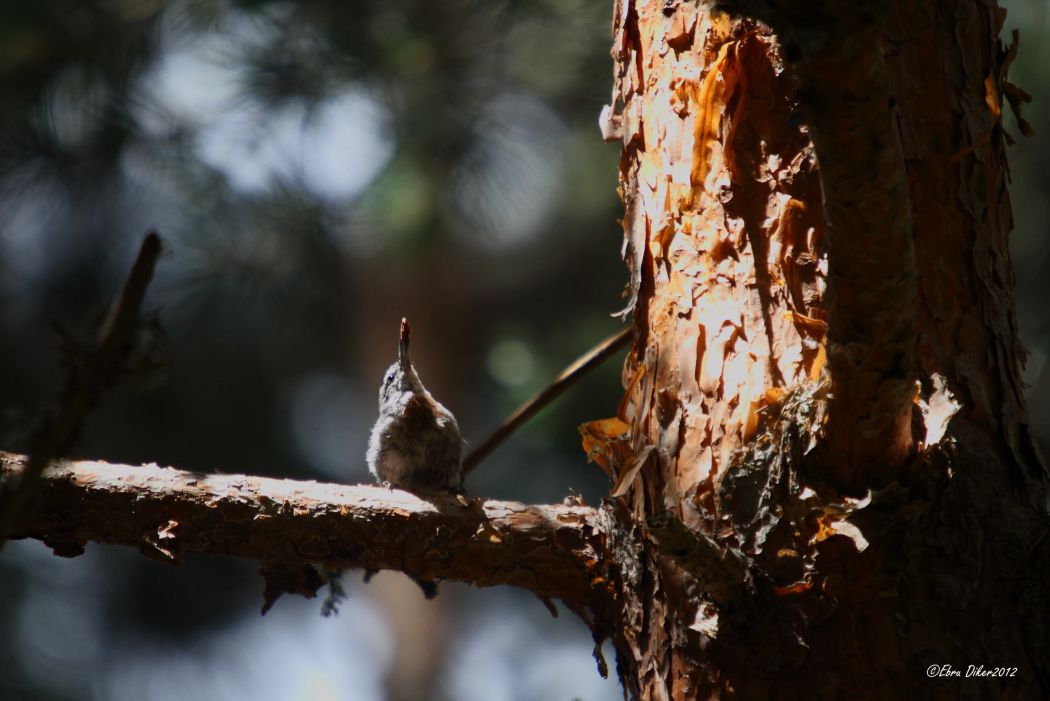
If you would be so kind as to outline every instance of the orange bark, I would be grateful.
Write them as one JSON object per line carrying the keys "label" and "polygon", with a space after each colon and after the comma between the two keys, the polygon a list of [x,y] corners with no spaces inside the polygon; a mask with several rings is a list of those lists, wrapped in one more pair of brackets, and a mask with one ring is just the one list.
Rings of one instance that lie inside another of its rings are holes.
{"label": "orange bark", "polygon": [[[1046,530],[1046,476],[1027,429],[1018,375],[1019,360],[1006,235],[1010,227],[1003,131],[987,85],[1005,83],[1000,11],[993,3],[956,0],[862,8],[850,2],[724,1],[725,14],[702,3],[628,1],[615,5],[613,101],[603,116],[603,134],[621,142],[620,176],[635,344],[624,370],[625,395],[618,417],[630,430],[591,446],[621,487],[621,527],[639,529],[637,551],[622,583],[618,625],[611,627],[626,684],[643,699],[782,698],[1038,697],[1047,687],[1047,666],[1032,656],[1047,636],[1045,626],[1023,629],[1021,614],[1006,602],[1024,600],[1030,615],[1047,609],[1044,595],[1031,596],[1027,557]],[[939,685],[925,677],[928,664],[981,664],[992,657],[1024,670],[1023,680]],[[687,534],[724,552],[722,564],[692,553]],[[991,541],[1002,545],[993,554],[975,544]],[[985,636],[997,630],[994,656]]]}

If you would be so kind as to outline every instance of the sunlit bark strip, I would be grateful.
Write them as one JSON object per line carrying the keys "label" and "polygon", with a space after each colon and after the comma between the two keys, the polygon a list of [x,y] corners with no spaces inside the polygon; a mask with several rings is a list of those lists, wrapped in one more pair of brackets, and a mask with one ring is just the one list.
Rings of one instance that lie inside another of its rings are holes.
{"label": "sunlit bark strip", "polygon": [[632,504],[644,511],[674,508],[687,525],[713,527],[721,515],[720,484],[739,453],[757,433],[770,411],[791,389],[823,378],[827,324],[824,298],[827,268],[819,176],[811,143],[769,28],[714,13],[705,4],[682,3],[675,8],[653,3],[618,4],[613,47],[618,69],[608,119],[622,143],[620,174],[628,258],[638,297],[635,306],[635,348],[625,368],[626,394],[620,417],[631,426],[632,456],[648,456],[637,472]]}
{"label": "sunlit bark strip", "polygon": [[[202,474],[148,465],[125,465],[83,461],[58,461],[42,473],[37,508],[29,521],[15,528],[12,537],[42,539],[60,555],[79,555],[87,541],[133,546],[156,558],[177,561],[183,552],[201,552],[260,560],[265,572],[315,565],[334,570],[353,568],[400,570],[421,580],[451,579],[483,586],[506,584],[523,587],[546,599],[561,599],[575,609],[601,599],[603,579],[595,575],[603,564],[597,511],[585,506],[534,506],[473,498],[463,501],[453,496],[424,497],[374,486],[329,484],[235,475]],[[21,471],[25,457],[0,452],[0,477],[6,479]]]}
{"label": "sunlit bark strip", "polygon": [[[774,590],[808,587],[801,567],[783,566],[792,557],[770,562],[780,550],[796,554],[791,564],[800,565],[809,535],[804,528],[784,528],[787,539],[758,543],[742,522],[765,535],[778,516],[764,520],[773,499],[783,499],[780,515],[793,510],[768,461],[735,479],[745,450],[784,416],[785,403],[804,395],[819,410],[826,363],[826,250],[819,174],[812,144],[771,30],[759,24],[713,12],[706,3],[617,2],[614,18],[615,83],[603,124],[605,138],[620,138],[620,184],[625,210],[623,222],[635,324],[635,345],[624,371],[626,393],[617,420],[585,427],[595,455],[615,473],[618,495],[651,540],[666,540],[653,523],[671,513],[694,534],[695,542],[717,543],[724,563],[737,564],[734,603],[703,575],[709,559],[689,557],[687,544],[668,557],[649,548],[639,568],[644,574],[624,588],[618,649],[628,688],[644,699],[717,697],[715,691],[739,683],[713,659],[719,655],[760,660],[769,668],[794,665],[802,653],[795,622],[777,606]],[[820,418],[799,413],[786,423],[820,430]]]}
{"label": "sunlit bark strip", "polygon": [[836,457],[830,464],[836,482],[860,487],[893,479],[901,462],[912,453],[911,417],[916,375],[916,264],[910,200],[894,95],[890,89],[883,45],[885,4],[867,9],[852,2],[776,2],[729,2],[723,6],[742,10],[769,24],[776,32],[810,130],[819,167],[828,237],[829,281],[827,315],[829,326],[828,361],[833,390],[829,411],[829,451]]}

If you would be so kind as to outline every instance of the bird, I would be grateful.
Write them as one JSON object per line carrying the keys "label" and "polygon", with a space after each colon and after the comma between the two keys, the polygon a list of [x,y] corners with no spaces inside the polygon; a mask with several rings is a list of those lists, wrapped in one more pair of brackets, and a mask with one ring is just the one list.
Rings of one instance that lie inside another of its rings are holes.
{"label": "bird", "polygon": [[417,493],[463,493],[463,460],[465,444],[457,422],[452,412],[435,400],[423,384],[410,359],[409,348],[411,328],[406,318],[401,319],[397,360],[386,371],[379,390],[379,416],[371,431],[366,458],[371,475],[380,484]]}

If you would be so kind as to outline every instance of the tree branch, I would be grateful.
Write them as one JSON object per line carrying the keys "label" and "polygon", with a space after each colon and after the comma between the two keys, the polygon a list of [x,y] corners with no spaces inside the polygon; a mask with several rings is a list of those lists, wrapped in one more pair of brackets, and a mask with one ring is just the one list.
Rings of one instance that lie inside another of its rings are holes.
{"label": "tree branch", "polygon": [[[399,570],[422,580],[450,579],[482,586],[506,584],[523,587],[546,599],[560,598],[575,611],[593,604],[608,583],[596,574],[604,567],[603,536],[596,509],[580,506],[542,506],[451,496],[417,496],[407,492],[371,486],[331,484],[236,475],[194,473],[150,465],[135,466],[88,461],[55,461],[42,472],[38,489],[39,506],[29,518],[16,526],[11,538],[38,538],[62,556],[79,556],[88,540],[136,547],[149,556],[176,563],[184,552],[204,552],[259,560],[267,577],[268,602],[284,591],[312,594],[323,580],[306,585],[289,581],[288,572],[358,568]],[[24,471],[26,456],[0,453],[0,479],[9,480]]]}
{"label": "tree branch", "polygon": [[84,348],[71,348],[71,369],[57,410],[44,424],[32,440],[31,453],[19,478],[6,480],[0,489],[0,549],[8,534],[24,516],[40,475],[50,459],[67,451],[80,430],[85,418],[98,402],[104,389],[113,385],[126,370],[139,321],[139,312],[161,250],[161,239],[155,232],[150,232],[144,238],[130,272],[118,297],[114,300],[93,344]]}
{"label": "tree branch", "polygon": [[569,366],[549,385],[522,405],[495,430],[487,439],[472,450],[464,460],[463,467],[464,475],[471,471],[523,424],[552,402],[576,382],[619,350],[627,345],[633,337],[633,329],[627,328],[609,337],[577,359]]}

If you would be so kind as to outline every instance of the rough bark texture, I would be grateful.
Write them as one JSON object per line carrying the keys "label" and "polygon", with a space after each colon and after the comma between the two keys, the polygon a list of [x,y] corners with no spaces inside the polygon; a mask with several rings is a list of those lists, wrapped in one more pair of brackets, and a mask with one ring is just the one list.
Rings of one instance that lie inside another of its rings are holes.
{"label": "rough bark texture", "polygon": [[[42,477],[37,515],[17,529],[12,537],[40,539],[62,556],[79,556],[88,540],[137,547],[150,556],[176,563],[183,552],[204,552],[259,560],[267,580],[267,604],[283,591],[311,595],[324,583],[320,573],[355,568],[400,570],[421,580],[455,579],[483,586],[510,584],[527,588],[542,597],[563,599],[570,608],[579,609],[599,597],[603,580],[595,576],[602,557],[598,512],[585,506],[537,506],[445,496],[419,497],[400,490],[231,475],[200,474],[152,465],[131,466],[90,461],[62,461],[47,468]],[[7,478],[22,469],[23,457],[0,452],[0,477]]]}
{"label": "rough bark texture", "polygon": [[[614,14],[615,90],[601,124],[607,140],[619,139],[629,305],[635,316],[635,345],[624,370],[625,396],[617,418],[584,426],[585,446],[612,475],[638,550],[620,585],[617,649],[625,684],[642,698],[1045,698],[1050,691],[1047,649],[1046,474],[1026,426],[1007,240],[1010,223],[1004,138],[998,110],[1008,54],[998,39],[1003,13],[990,1],[893,2],[868,11],[851,2],[724,2],[728,15],[703,3],[621,1]],[[705,581],[703,561],[683,556],[688,538],[662,539],[668,523],[718,545],[745,573],[729,599]],[[1010,679],[928,679],[933,664],[1018,668]]]}

